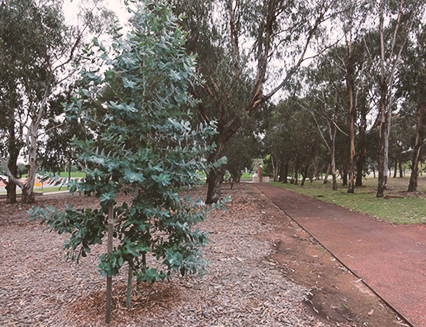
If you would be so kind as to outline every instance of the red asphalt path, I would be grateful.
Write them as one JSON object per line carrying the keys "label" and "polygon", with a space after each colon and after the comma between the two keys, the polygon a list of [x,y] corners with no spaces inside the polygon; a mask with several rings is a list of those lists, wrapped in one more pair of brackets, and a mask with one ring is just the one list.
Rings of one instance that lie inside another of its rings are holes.
{"label": "red asphalt path", "polygon": [[426,225],[395,225],[381,221],[360,213],[353,212],[343,208],[266,184],[259,183],[254,185],[288,215],[306,230],[339,260],[360,278],[381,297],[408,320],[414,327],[426,327]]}

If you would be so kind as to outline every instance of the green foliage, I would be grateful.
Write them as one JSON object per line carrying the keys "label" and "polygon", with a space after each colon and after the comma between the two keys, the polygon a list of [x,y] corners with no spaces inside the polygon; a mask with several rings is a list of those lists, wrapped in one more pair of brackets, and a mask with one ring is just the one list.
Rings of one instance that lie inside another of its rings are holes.
{"label": "green foliage", "polygon": [[[228,180],[232,178],[233,182],[239,182],[241,177],[242,171],[246,168],[251,169],[251,165],[253,158],[257,156],[259,152],[260,144],[252,132],[246,128],[241,128],[238,132],[234,134],[226,144],[225,147],[224,154],[227,159],[225,166],[226,170],[230,173]],[[226,181],[226,175],[225,178]]]}
{"label": "green foliage", "polygon": [[[34,209],[31,214],[33,219],[39,219],[53,230],[72,234],[65,246],[69,257],[77,260],[88,253],[92,245],[101,243],[108,227],[108,206],[114,203],[114,235],[116,242],[112,254],[101,255],[99,268],[102,275],[115,276],[126,261],[137,276],[138,282],[168,279],[173,272],[193,274],[202,270],[206,263],[201,257],[198,247],[206,243],[208,235],[193,226],[204,219],[208,211],[223,207],[223,202],[218,202],[207,208],[201,200],[182,196],[182,192],[202,183],[198,171],[209,169],[204,158],[214,148],[205,144],[205,140],[215,134],[214,123],[192,127],[189,122],[191,118],[189,108],[197,103],[187,92],[189,85],[198,85],[194,57],[186,54],[184,48],[185,37],[169,7],[162,2],[147,2],[134,13],[132,32],[125,36],[119,34],[120,28],[115,29],[111,50],[107,49],[95,39],[92,46],[87,46],[83,52],[87,61],[93,63],[93,70],[83,70],[82,77],[89,87],[81,90],[68,109],[70,118],[82,119],[100,132],[96,141],[74,139],[74,143],[82,152],[80,159],[94,168],[84,170],[86,175],[81,182],[74,181],[70,182],[70,191],[93,196],[100,199],[100,209],[76,209],[68,206],[65,211],[60,212],[52,208]],[[144,261],[147,254],[152,254],[163,268],[149,267]],[[93,103],[103,109],[104,117],[96,116]],[[121,191],[127,196],[125,202],[119,203],[115,200]],[[108,69],[100,69],[104,63]]]}

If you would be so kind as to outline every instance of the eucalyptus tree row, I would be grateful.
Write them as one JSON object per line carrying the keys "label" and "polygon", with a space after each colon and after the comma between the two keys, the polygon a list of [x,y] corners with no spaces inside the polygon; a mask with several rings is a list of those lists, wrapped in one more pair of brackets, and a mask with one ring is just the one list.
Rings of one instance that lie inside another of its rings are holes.
{"label": "eucalyptus tree row", "polygon": [[[361,186],[366,161],[377,162],[378,178],[377,197],[382,197],[386,187],[390,161],[401,168],[401,162],[407,159],[408,153],[412,153],[412,173],[409,187],[410,191],[415,190],[419,162],[421,158],[424,139],[424,94],[425,90],[424,67],[425,4],[421,1],[383,1],[378,2],[360,1],[347,3],[343,0],[340,5],[348,5],[338,15],[338,19],[332,22],[334,37],[338,41],[334,48],[315,59],[299,78],[301,85],[297,90],[299,106],[311,114],[317,128],[318,135],[322,140],[330,155],[331,174],[335,176],[336,166],[336,136],[342,136],[347,139],[348,158],[343,160],[348,170],[348,192],[353,194],[355,186]],[[337,189],[334,181],[332,189]],[[396,130],[390,129],[393,124]]]}

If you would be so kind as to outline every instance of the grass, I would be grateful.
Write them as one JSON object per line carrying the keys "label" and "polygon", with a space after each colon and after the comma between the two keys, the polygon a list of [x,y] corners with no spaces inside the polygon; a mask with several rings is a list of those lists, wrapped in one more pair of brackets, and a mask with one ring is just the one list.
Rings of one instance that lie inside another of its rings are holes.
{"label": "grass", "polygon": [[244,172],[245,173],[242,173],[241,177],[241,181],[251,181],[252,179],[252,173],[248,173]]}
{"label": "grass", "polygon": [[[59,185],[58,187],[44,187],[43,190],[42,190],[39,188],[34,189],[34,192],[37,193],[42,191],[43,193],[50,193],[60,191],[67,191],[67,187],[65,186],[64,186],[60,189]],[[22,193],[20,189],[17,189],[17,194],[21,194]],[[0,194],[6,194],[6,192],[0,192]]]}
{"label": "grass", "polygon": [[[85,173],[83,172],[71,172],[71,178],[76,178],[85,177]],[[60,177],[68,177],[69,172],[60,172]],[[23,174],[22,177],[22,178],[26,178],[27,176],[27,174]]]}
{"label": "grass", "polygon": [[426,191],[426,177],[420,177],[418,181],[418,192],[409,195],[406,191],[408,186],[409,177],[401,178],[388,178],[388,190],[385,191],[385,198],[376,198],[377,178],[370,177],[363,181],[363,187],[357,187],[354,194],[347,194],[347,188],[340,186],[342,181],[338,180],[339,185],[338,190],[332,191],[330,183],[324,185],[322,180],[314,181],[311,185],[308,181],[304,187],[297,185],[277,183],[270,184],[293,191],[323,201],[335,204],[352,210],[357,211],[397,224],[426,224],[426,205],[425,194],[420,194]]}
{"label": "grass", "polygon": [[[71,178],[76,178],[85,177],[85,173],[83,172],[71,172]],[[68,177],[68,172],[61,172],[60,175],[60,177]]]}

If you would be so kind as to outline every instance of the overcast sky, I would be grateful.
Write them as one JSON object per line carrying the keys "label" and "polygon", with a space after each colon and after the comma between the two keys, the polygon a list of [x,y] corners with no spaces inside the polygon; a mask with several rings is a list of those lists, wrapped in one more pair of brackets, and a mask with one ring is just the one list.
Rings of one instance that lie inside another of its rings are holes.
{"label": "overcast sky", "polygon": [[[64,0],[64,11],[66,22],[70,24],[76,24],[78,23],[77,19],[78,7],[81,3],[87,6],[91,2],[86,0]],[[117,16],[121,25],[124,25],[130,16],[127,11],[123,0],[103,0],[103,4],[109,9],[113,11]],[[94,1],[100,1],[96,0]]]}

